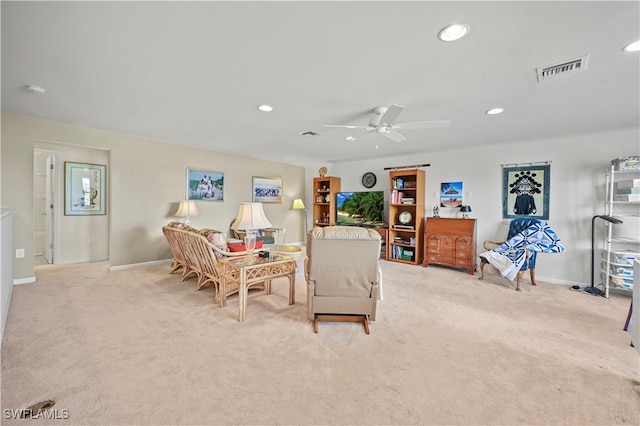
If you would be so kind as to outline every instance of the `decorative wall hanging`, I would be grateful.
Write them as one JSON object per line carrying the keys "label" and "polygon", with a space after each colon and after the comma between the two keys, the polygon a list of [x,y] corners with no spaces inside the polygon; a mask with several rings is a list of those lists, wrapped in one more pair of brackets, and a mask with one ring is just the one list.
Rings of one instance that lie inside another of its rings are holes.
{"label": "decorative wall hanging", "polygon": [[253,177],[252,191],[253,195],[252,202],[270,203],[283,203],[283,178]]}
{"label": "decorative wall hanging", "polygon": [[187,169],[187,200],[216,201],[224,201],[224,173]]}
{"label": "decorative wall hanging", "polygon": [[462,198],[463,192],[463,182],[449,182],[445,183],[441,183],[440,207],[449,207],[458,208],[462,206],[463,202]]}
{"label": "decorative wall hanging", "polygon": [[549,220],[549,214],[550,164],[546,163],[535,165],[532,162],[520,165],[503,165],[503,219],[510,219],[524,216],[533,217],[538,219]]}
{"label": "decorative wall hanging", "polygon": [[65,162],[65,215],[106,215],[106,165],[101,165],[69,162]]}

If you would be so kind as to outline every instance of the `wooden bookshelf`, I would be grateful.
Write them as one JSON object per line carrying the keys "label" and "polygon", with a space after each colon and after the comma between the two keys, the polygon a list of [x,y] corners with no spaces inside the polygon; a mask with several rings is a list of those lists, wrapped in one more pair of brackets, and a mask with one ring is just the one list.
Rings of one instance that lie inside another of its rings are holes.
{"label": "wooden bookshelf", "polygon": [[336,195],[340,190],[341,181],[339,177],[334,177],[326,176],[324,177],[317,177],[313,179],[313,226],[327,226],[336,224]]}
{"label": "wooden bookshelf", "polygon": [[389,202],[388,260],[417,265],[421,264],[423,259],[423,244],[422,239],[423,231],[425,180],[425,171],[417,169],[390,171],[389,178],[390,185]]}

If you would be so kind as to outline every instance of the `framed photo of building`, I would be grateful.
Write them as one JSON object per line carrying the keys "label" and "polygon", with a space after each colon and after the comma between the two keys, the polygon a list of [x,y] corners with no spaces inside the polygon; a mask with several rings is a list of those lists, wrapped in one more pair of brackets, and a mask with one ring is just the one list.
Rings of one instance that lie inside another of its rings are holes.
{"label": "framed photo of building", "polygon": [[212,201],[224,201],[224,173],[191,169],[187,169],[187,200]]}
{"label": "framed photo of building", "polygon": [[283,203],[283,178],[254,177],[253,176],[252,193],[252,202],[271,203]]}
{"label": "framed photo of building", "polygon": [[69,216],[78,215],[106,215],[106,166],[94,164],[69,162],[65,162],[65,209],[64,214]]}
{"label": "framed photo of building", "polygon": [[503,167],[503,219],[511,219],[524,216],[545,220],[549,220],[550,164],[542,165],[530,165],[507,167]]}

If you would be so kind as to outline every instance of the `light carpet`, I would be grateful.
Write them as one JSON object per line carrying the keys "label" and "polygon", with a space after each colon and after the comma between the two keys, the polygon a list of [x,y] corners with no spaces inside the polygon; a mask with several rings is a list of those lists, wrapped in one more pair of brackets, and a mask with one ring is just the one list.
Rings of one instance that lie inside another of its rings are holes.
{"label": "light carpet", "polygon": [[[452,269],[430,266],[426,268],[382,261],[385,300],[378,304],[377,318],[367,336],[359,323],[322,323],[316,335],[306,313],[306,285],[302,273],[297,274],[295,306],[288,306],[288,280],[274,280],[272,296],[256,290],[249,294],[246,322],[237,322],[237,296],[232,296],[223,310],[215,306],[213,288],[197,291],[194,279],[182,283],[180,274],[170,275],[168,265],[109,272],[107,263],[38,267],[36,284],[15,286],[2,347],[2,424],[130,425],[135,424],[438,424],[505,425],[559,424],[576,425],[640,424],[639,357],[630,344],[630,337],[623,329],[631,298],[614,294],[609,300],[570,290],[567,286],[540,283],[534,288],[525,277],[521,294],[514,290],[515,284],[489,271],[484,280]],[[10,412],[47,399],[55,400],[58,419],[13,419]]]}

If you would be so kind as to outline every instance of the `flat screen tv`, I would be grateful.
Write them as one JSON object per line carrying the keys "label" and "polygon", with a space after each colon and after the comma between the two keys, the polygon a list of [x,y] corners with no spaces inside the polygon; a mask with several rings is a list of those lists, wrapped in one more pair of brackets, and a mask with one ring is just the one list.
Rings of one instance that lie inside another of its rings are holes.
{"label": "flat screen tv", "polygon": [[382,227],[385,225],[384,220],[384,191],[369,191],[367,192],[338,192],[336,195],[336,224],[345,226]]}

